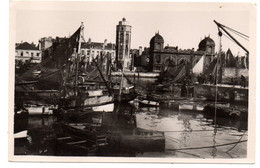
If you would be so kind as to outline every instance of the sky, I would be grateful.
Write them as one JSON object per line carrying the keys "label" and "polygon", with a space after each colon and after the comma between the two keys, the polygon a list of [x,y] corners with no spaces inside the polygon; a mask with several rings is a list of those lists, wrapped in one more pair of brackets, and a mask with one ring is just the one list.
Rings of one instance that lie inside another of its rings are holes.
{"label": "sky", "polygon": [[[12,22],[15,42],[19,42],[24,41],[37,43],[40,38],[49,36],[56,37],[56,36],[63,37],[73,34],[83,21],[84,23],[84,36],[87,41],[90,37],[93,42],[103,42],[105,38],[110,42],[115,43],[116,33],[116,26],[124,16],[132,27],[131,49],[136,49],[140,46],[145,47],[149,47],[150,40],[155,34],[155,32],[159,32],[164,39],[164,45],[177,46],[182,49],[189,49],[193,48],[197,51],[199,42],[206,36],[210,36],[216,42],[216,51],[219,51],[219,46],[220,40],[218,36],[218,30],[216,25],[213,21],[213,19],[246,35],[252,35],[252,26],[254,22],[254,7],[252,4],[208,3],[190,3],[162,2],[17,2],[13,4]],[[222,50],[226,51],[229,47],[234,55],[244,55],[245,52],[237,45],[226,37],[222,36]],[[250,44],[249,42],[235,35],[234,36],[237,40],[248,49]]]}

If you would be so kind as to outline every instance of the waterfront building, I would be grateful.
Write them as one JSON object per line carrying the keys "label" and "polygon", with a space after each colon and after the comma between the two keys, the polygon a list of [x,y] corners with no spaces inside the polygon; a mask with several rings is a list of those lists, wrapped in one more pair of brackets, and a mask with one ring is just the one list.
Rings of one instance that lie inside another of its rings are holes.
{"label": "waterfront building", "polygon": [[39,40],[39,48],[42,52],[42,60],[46,59],[46,58],[50,57],[51,54],[55,51],[57,47],[61,46],[61,44],[62,44],[69,38],[65,37],[58,37],[54,38],[50,37],[44,37]]}
{"label": "waterfront building", "polygon": [[134,56],[134,68],[135,66],[137,70],[142,72],[147,71],[148,66],[149,62],[149,58],[150,50],[149,46],[147,49],[145,46],[144,50],[140,50],[143,49],[139,47],[139,51],[137,55],[136,53]]}
{"label": "waterfront building", "polygon": [[207,69],[215,54],[215,42],[209,37],[211,36],[206,37],[199,43],[197,52],[193,49],[195,48],[189,49],[185,49],[183,50],[178,48],[178,46],[173,47],[168,45],[164,47],[164,40],[162,36],[158,32],[151,38],[150,43],[149,59],[148,70],[152,72],[161,72],[165,70],[169,65],[170,64],[173,66],[181,65],[179,64],[184,63],[188,66],[187,72],[191,70],[194,66],[200,59],[203,55],[205,55],[204,66],[203,70]]}
{"label": "waterfront building", "polygon": [[115,44],[111,43],[112,42],[108,43],[106,38],[103,43],[97,42],[92,42],[90,38],[87,42],[82,42],[81,47],[81,57],[87,62],[92,62],[93,58],[98,58],[102,56],[108,56],[110,57],[112,62],[115,62],[115,52],[116,54],[115,48]]}
{"label": "waterfront building", "polygon": [[51,37],[44,37],[40,39],[39,42],[39,49],[41,50],[45,50],[51,47],[53,43],[53,38]]}
{"label": "waterfront building", "polygon": [[[115,44],[106,42],[108,41],[107,40],[106,38],[103,43],[101,42],[92,42],[90,38],[89,39],[87,42],[82,42],[81,45],[81,60],[85,61],[87,63],[91,63],[93,59],[101,56],[108,56],[110,57],[112,62],[115,62]],[[44,37],[39,40],[39,47],[43,54],[43,59],[48,58],[56,49],[57,48],[69,38],[63,37],[65,38],[59,37],[54,38],[50,37]]]}
{"label": "waterfront building", "polygon": [[131,65],[130,51],[131,45],[131,25],[130,27],[128,20],[127,22],[125,18],[123,18],[121,22],[120,20],[119,23],[116,27],[116,55],[117,69],[122,69],[124,66],[124,69],[129,70]]}
{"label": "waterfront building", "polygon": [[36,63],[40,63],[41,61],[41,49],[40,51],[39,46],[37,46],[33,43],[29,44],[31,43],[26,42],[22,42],[20,43],[16,43],[15,52],[15,59],[16,65],[19,62],[26,63],[24,62]]}

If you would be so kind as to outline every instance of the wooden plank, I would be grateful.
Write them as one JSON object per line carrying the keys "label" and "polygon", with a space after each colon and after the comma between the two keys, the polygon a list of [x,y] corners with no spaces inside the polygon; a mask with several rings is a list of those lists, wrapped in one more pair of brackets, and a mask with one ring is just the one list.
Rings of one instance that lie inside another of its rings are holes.
{"label": "wooden plank", "polygon": [[69,137],[62,137],[56,139],[61,140],[71,139],[71,137],[67,136]]}
{"label": "wooden plank", "polygon": [[70,145],[71,145],[84,143],[88,141],[87,140],[84,140],[80,141],[74,142],[66,143]]}

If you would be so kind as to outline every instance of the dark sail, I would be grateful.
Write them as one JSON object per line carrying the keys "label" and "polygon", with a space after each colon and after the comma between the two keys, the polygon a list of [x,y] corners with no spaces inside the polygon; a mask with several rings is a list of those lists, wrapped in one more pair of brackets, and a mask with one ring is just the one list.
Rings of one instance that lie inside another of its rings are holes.
{"label": "dark sail", "polygon": [[75,47],[77,52],[79,42],[80,34],[81,27],[77,29],[77,30],[74,34],[58,47],[57,47],[51,55],[47,58],[42,61],[42,63],[35,66],[20,76],[20,79],[25,80],[32,80],[32,75],[34,71],[41,71],[40,75],[36,78],[33,79],[36,80],[40,82],[47,82],[46,85],[55,83],[56,87],[58,86],[60,80],[60,76],[61,70],[70,65],[71,64],[71,60],[70,58],[74,51]]}

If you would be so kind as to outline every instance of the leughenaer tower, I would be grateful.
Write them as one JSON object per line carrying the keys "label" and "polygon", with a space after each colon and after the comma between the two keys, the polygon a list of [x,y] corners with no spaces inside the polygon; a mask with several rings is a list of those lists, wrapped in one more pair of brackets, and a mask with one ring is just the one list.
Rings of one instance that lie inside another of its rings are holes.
{"label": "leughenaer tower", "polygon": [[116,28],[116,54],[117,68],[119,69],[123,69],[123,66],[125,70],[129,70],[130,64],[131,63],[130,56],[131,35],[131,26],[129,25],[129,21],[128,23],[124,17],[121,22],[120,20],[119,23]]}

